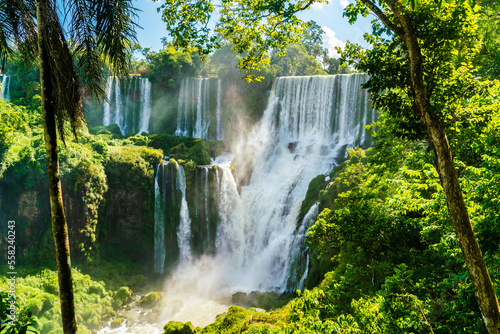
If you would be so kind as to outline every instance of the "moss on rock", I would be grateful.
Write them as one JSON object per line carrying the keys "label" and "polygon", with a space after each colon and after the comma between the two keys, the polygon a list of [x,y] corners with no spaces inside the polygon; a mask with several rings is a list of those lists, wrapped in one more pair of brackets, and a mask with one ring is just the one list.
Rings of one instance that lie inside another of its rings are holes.
{"label": "moss on rock", "polygon": [[164,328],[164,334],[192,334],[197,333],[197,332],[191,322],[184,323],[175,321],[171,321],[165,325]]}
{"label": "moss on rock", "polygon": [[123,319],[121,318],[117,318],[113,320],[110,325],[111,328],[116,328],[121,327],[123,323]]}
{"label": "moss on rock", "polygon": [[300,213],[297,222],[300,224],[307,213],[312,206],[319,200],[320,194],[322,190],[325,186],[325,175],[317,175],[309,184],[305,199],[302,201]]}
{"label": "moss on rock", "polygon": [[138,303],[141,307],[146,308],[152,308],[158,304],[162,299],[164,295],[160,292],[152,292],[142,297],[140,301]]}
{"label": "moss on rock", "polygon": [[103,134],[111,134],[117,136],[115,137],[119,137],[122,135],[121,132],[120,127],[116,124],[110,124],[112,125],[104,126],[97,126],[89,128],[89,133],[98,135]]}
{"label": "moss on rock", "polygon": [[126,287],[121,287],[115,294],[113,297],[112,302],[113,307],[116,309],[128,303],[132,300],[133,291],[130,288]]}

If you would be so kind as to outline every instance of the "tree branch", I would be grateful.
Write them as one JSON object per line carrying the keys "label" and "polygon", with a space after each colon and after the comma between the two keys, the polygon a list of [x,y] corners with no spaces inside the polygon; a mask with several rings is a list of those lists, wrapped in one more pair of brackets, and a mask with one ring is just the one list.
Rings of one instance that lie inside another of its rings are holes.
{"label": "tree branch", "polygon": [[368,6],[371,11],[382,21],[385,26],[402,38],[403,38],[404,34],[404,33],[403,29],[398,26],[391,21],[383,12],[380,8],[375,5],[371,0],[360,0],[367,6]]}

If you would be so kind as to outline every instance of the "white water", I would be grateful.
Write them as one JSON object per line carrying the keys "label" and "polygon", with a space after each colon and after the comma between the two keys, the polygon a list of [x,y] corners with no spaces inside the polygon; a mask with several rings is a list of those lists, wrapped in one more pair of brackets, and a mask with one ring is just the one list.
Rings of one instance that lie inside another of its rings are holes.
{"label": "white water", "polygon": [[305,268],[304,272],[299,281],[296,287],[303,290],[308,275],[309,263],[309,253],[307,247],[303,248],[305,237],[309,227],[316,221],[319,211],[319,204],[317,201],[308,211],[304,217],[296,234],[294,235],[292,249],[291,248],[292,255],[292,259],[299,260],[302,254],[300,253],[303,249],[306,253],[306,261]]}
{"label": "white water", "polygon": [[154,191],[155,195],[154,218],[154,272],[162,274],[164,271],[164,266],[166,253],[165,248],[165,205],[160,187],[159,180],[161,175],[163,181],[165,176],[164,170],[166,166],[163,164],[158,164],[155,178]]}
{"label": "white water", "polygon": [[184,170],[181,164],[177,164],[177,175],[176,182],[177,188],[181,191],[182,195],[181,204],[180,216],[180,220],[178,229],[177,234],[178,245],[179,245],[180,256],[179,260],[181,265],[191,259],[191,220],[189,216],[188,206],[186,199],[186,179]]}
{"label": "white water", "polygon": [[241,196],[237,196],[234,179],[231,174],[222,168],[220,211],[221,221],[218,232],[217,254],[226,261],[232,263],[230,277],[234,277],[233,284],[243,291],[260,290],[285,291],[292,256],[294,252],[292,245],[301,203],[305,196],[309,183],[316,175],[328,173],[336,164],[337,158],[344,155],[344,146],[354,146],[357,142],[367,99],[360,99],[361,91],[359,86],[367,77],[363,75],[344,75],[335,77],[327,76],[278,78],[275,83],[260,125],[256,127],[248,143],[254,147],[256,163],[249,184],[242,189]]}
{"label": "white water", "polygon": [[106,92],[107,100],[105,100],[104,104],[103,125],[103,126],[107,126],[111,124],[111,100],[112,86],[114,78],[113,76],[109,76],[107,79]]}
{"label": "white water", "polygon": [[196,120],[195,127],[193,131],[193,137],[207,139],[207,133],[204,129],[208,130],[208,126],[209,122],[207,109],[208,107],[208,103],[207,99],[209,88],[209,81],[205,78],[197,79],[197,88],[198,92],[197,96],[196,115]]}
{"label": "white water", "polygon": [[222,140],[224,135],[221,111],[221,81],[222,80],[218,79],[217,84],[217,109],[216,114],[217,126],[217,130],[216,139],[218,140]]}
{"label": "white water", "polygon": [[[116,328],[110,327],[111,321],[108,324],[108,326],[97,331],[97,334],[140,334],[144,333],[153,334],[160,334],[164,332],[161,330],[162,326],[147,323],[146,321],[139,321],[133,318],[131,319],[125,319],[120,327]],[[135,310],[135,312],[139,313],[139,310]]]}
{"label": "white water", "polygon": [[[105,101],[104,105],[102,126],[107,126],[111,124],[117,124],[122,134],[149,132],[150,119],[152,115],[151,92],[151,84],[148,79],[135,77],[125,84],[125,82],[121,82],[119,78],[111,76],[107,78],[106,94],[109,101]],[[136,102],[136,92],[139,91],[139,98]]]}
{"label": "white water", "polygon": [[141,108],[142,108],[140,120],[139,133],[145,132],[149,134],[149,126],[151,115],[152,110],[151,103],[151,84],[149,80],[145,78],[142,78],[140,83],[141,87],[140,89],[141,93]]}
{"label": "white water", "polygon": [[210,226],[209,205],[209,168],[205,166],[204,171],[204,201],[204,207],[206,223],[206,234],[207,242],[209,245],[210,241]]}
{"label": "white water", "polygon": [[11,100],[10,99],[10,76],[3,74],[2,76],[1,89],[0,94],[0,98],[2,98],[7,101]]}
{"label": "white water", "polygon": [[122,114],[122,101],[121,86],[119,78],[115,78],[115,87],[114,85],[115,91],[115,113],[113,123],[116,123],[119,127],[122,134],[125,135],[126,133],[126,129],[123,120],[124,118]]}
{"label": "white water", "polygon": [[189,79],[183,79],[181,82],[181,86],[179,96],[178,107],[177,124],[177,128],[174,134],[178,136],[187,136],[188,134],[187,123],[188,107],[189,109],[188,102],[189,99],[187,95],[188,91],[186,87]]}
{"label": "white water", "polygon": [[[217,177],[219,184],[219,210],[220,220],[216,237],[216,254],[212,267],[204,263],[204,270],[212,270],[217,273],[218,280],[214,283],[217,291],[247,291],[258,290],[283,292],[286,288],[292,259],[298,255],[296,239],[302,239],[307,227],[297,228],[297,218],[310,181],[318,175],[328,173],[345,154],[345,148],[361,144],[366,137],[362,127],[371,117],[367,93],[361,90],[360,86],[366,79],[366,75],[341,75],[335,76],[293,77],[279,78],[275,81],[264,116],[245,143],[253,147],[255,165],[248,185],[244,186],[239,195],[236,181],[231,170],[231,157],[220,158],[212,163],[218,168]],[[187,213],[183,207],[180,214],[185,218],[181,219],[178,235],[182,263],[191,257],[187,240],[189,235]],[[211,277],[215,274],[205,272],[204,276]]]}
{"label": "white water", "polygon": [[214,90],[210,83],[213,80],[210,78],[184,78],[181,83],[178,106],[177,125],[175,135],[182,136],[189,136],[197,138],[209,139],[213,139],[214,135],[210,135],[211,123],[213,117],[216,121],[215,128],[212,133],[215,133],[215,138],[221,140],[223,135],[223,128],[221,116],[221,90],[220,79],[217,79],[216,104],[212,103],[212,94]]}

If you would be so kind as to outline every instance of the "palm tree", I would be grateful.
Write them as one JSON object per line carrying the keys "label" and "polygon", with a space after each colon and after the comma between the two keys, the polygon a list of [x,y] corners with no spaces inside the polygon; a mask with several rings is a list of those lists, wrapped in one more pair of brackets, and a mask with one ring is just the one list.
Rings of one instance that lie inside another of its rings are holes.
{"label": "palm tree", "polygon": [[[65,142],[65,124],[69,121],[75,139],[77,139],[77,129],[84,124],[81,100],[82,90],[96,98],[104,96],[105,75],[103,69],[103,61],[107,61],[115,71],[115,74],[126,75],[129,61],[129,53],[131,42],[135,41],[135,24],[132,19],[136,17],[136,11],[130,0],[3,0],[0,6],[0,58],[3,65],[8,54],[15,52],[28,62],[38,57],[40,72],[42,103],[42,115],[46,148],[53,233],[55,244],[63,329],[64,333],[76,333],[77,329],[75,311],[67,224],[63,207],[58,156],[58,138]],[[60,18],[69,19],[62,23]],[[71,50],[67,39],[71,40]]]}

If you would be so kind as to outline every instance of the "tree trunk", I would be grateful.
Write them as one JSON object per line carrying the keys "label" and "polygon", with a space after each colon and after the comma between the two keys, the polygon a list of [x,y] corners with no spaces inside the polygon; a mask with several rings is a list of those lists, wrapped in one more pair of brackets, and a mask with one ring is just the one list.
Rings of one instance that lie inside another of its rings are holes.
{"label": "tree trunk", "polygon": [[409,19],[400,13],[399,9],[393,5],[389,4],[402,28],[405,33],[401,36],[408,50],[412,90],[415,95],[415,101],[421,121],[425,127],[428,138],[436,158],[435,166],[440,178],[451,218],[468,270],[474,289],[475,295],[489,334],[500,334],[500,309],[497,297],[481,251],[475,235],[463,197],[448,140],[443,126],[438,118],[431,110],[429,98],[426,94],[423,75],[423,60],[418,40],[413,27]]}
{"label": "tree trunk", "polygon": [[51,79],[51,71],[48,59],[49,56],[46,39],[47,23],[43,18],[40,4],[47,0],[37,0],[38,47],[40,63],[40,74],[42,106],[42,114],[44,130],[44,136],[46,147],[49,187],[52,222],[52,226],[55,245],[57,265],[63,331],[65,334],[77,332],[72,278],[67,224],[63,208],[62,196],[57,147],[57,135],[55,115],[56,109],[54,98],[54,88]]}

